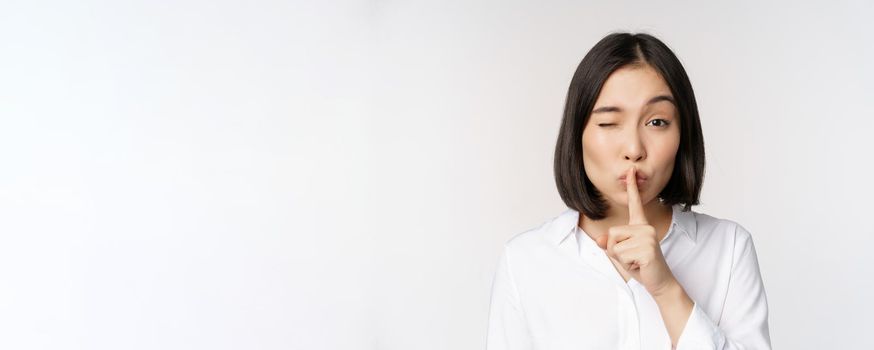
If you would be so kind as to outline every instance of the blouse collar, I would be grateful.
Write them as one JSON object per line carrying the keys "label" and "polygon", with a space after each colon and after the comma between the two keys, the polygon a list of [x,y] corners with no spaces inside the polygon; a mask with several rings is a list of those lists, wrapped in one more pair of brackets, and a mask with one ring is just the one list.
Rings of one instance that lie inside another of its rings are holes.
{"label": "blouse collar", "polygon": [[[580,213],[574,209],[568,208],[553,220],[547,232],[551,241],[556,244],[562,243],[566,237],[575,232],[579,218]],[[672,221],[668,233],[669,236],[675,228],[682,233],[693,242],[696,242],[697,232],[697,224],[692,210],[687,211],[683,211],[683,205],[675,203],[672,207]]]}

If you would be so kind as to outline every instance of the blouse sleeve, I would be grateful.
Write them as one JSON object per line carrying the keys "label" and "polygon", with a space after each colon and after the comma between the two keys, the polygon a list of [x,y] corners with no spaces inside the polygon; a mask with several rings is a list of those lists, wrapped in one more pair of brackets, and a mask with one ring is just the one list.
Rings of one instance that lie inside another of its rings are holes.
{"label": "blouse sleeve", "polygon": [[510,259],[508,249],[505,245],[497,265],[491,289],[491,294],[486,345],[486,350],[529,350],[533,348],[525,317],[522,309],[519,296],[510,268]]}
{"label": "blouse sleeve", "polygon": [[696,303],[676,346],[676,350],[707,349],[739,350],[744,349],[771,349],[768,322],[768,305],[758,263],[756,251],[750,234],[743,226],[737,225],[733,263],[726,298],[719,322],[715,323],[709,317]]}

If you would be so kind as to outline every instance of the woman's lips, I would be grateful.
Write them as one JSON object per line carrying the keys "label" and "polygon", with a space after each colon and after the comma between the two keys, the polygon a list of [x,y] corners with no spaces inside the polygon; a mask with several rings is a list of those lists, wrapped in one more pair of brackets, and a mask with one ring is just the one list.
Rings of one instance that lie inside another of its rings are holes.
{"label": "woman's lips", "polygon": [[[642,184],[646,183],[647,179],[637,178],[636,181],[638,185],[642,185]],[[619,182],[624,185],[625,184],[627,184],[627,182],[625,178],[621,178],[620,180],[619,178]]]}
{"label": "woman's lips", "polygon": [[[645,174],[638,172],[635,175],[636,181],[638,186],[640,187],[646,184],[648,179],[648,178]],[[626,174],[620,175],[618,180],[624,188],[627,184],[626,178]]]}
{"label": "woman's lips", "polygon": [[[645,181],[649,178],[646,175],[640,172],[635,172],[635,177],[638,183],[641,183],[641,181]],[[618,177],[619,182],[625,183],[626,178],[627,174],[623,174]]]}

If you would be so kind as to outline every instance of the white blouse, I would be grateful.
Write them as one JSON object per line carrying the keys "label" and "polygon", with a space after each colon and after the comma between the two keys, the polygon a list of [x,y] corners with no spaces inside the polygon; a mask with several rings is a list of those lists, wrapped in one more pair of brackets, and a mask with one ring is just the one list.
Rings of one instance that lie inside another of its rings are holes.
{"label": "white blouse", "polygon": [[[506,241],[492,282],[487,339],[487,350],[639,349],[672,349],[670,338],[657,305],[646,289],[633,278],[626,283],[606,254],[578,225],[579,212],[570,208],[536,228],[516,234]],[[672,223],[660,245],[668,266],[695,304],[675,349],[770,349],[767,301],[752,237],[746,229],[734,221],[717,218],[690,210],[685,213],[679,204],[673,206]]]}

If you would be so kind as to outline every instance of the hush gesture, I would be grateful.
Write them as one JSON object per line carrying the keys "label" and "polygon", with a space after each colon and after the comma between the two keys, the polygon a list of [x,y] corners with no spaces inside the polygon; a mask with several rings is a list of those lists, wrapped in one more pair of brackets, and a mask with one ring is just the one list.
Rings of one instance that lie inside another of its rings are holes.
{"label": "hush gesture", "polygon": [[607,255],[643,286],[654,297],[664,294],[675,285],[679,285],[667,264],[661,250],[654,227],[649,224],[646,218],[637,183],[635,167],[631,167],[626,175],[629,221],[627,225],[616,226],[609,228],[608,233],[598,237],[597,244],[606,251]]}
{"label": "hush gesture", "polygon": [[608,233],[598,237],[597,244],[606,251],[607,255],[633,278],[643,285],[657,303],[673,346],[676,346],[695,304],[679,283],[668,266],[662,253],[654,227],[647,222],[637,185],[635,170],[633,166],[626,175],[629,221],[628,225],[615,226],[608,229]]}

